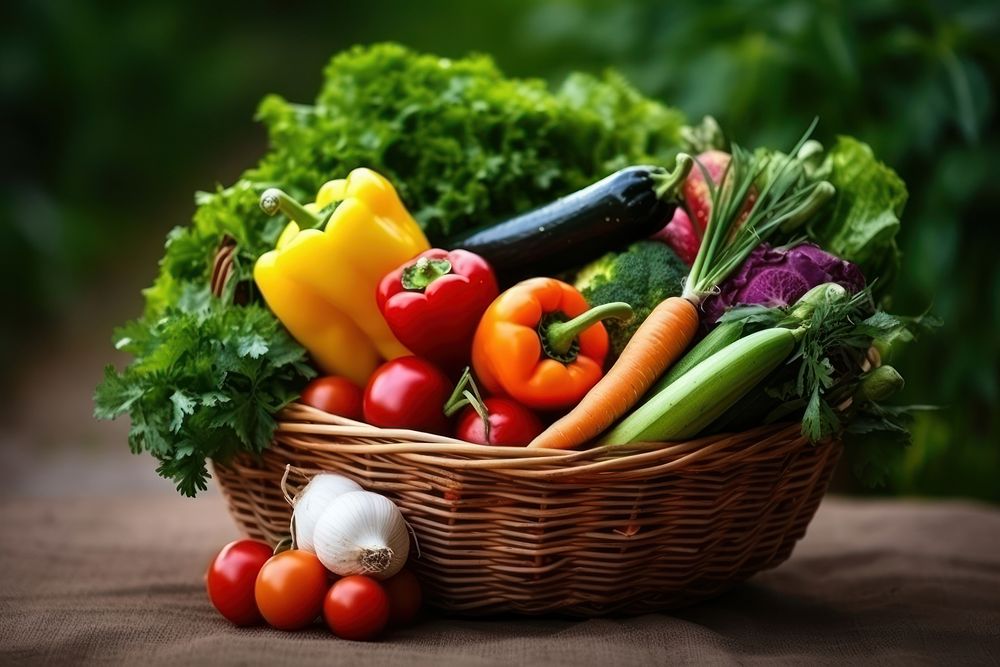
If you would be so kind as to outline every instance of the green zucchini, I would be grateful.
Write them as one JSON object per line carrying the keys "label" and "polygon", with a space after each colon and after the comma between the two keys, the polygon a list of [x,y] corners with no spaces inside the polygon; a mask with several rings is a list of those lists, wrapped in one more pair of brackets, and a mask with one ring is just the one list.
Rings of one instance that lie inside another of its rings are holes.
{"label": "green zucchini", "polygon": [[771,328],[756,332],[734,342],[699,363],[676,381],[655,395],[628,416],[600,440],[599,444],[617,445],[637,442],[685,440],[697,435],[758,384],[791,355],[804,329]]}

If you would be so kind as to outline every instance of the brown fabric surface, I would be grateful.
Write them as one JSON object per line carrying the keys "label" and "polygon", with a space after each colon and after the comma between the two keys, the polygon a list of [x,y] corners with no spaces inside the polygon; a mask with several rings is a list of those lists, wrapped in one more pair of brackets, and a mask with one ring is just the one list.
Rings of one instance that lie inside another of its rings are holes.
{"label": "brown fabric surface", "polygon": [[869,502],[827,499],[789,563],[756,578],[719,599],[669,615],[582,621],[507,618],[487,620],[447,619],[433,616],[378,643],[364,644],[338,640],[320,628],[298,633],[233,628],[210,607],[202,588],[202,572],[215,551],[236,534],[218,495],[192,501],[171,497],[72,500],[38,499],[0,502],[0,664],[274,664],[429,665],[597,665],[806,663],[1000,664],[1000,510],[963,503]]}

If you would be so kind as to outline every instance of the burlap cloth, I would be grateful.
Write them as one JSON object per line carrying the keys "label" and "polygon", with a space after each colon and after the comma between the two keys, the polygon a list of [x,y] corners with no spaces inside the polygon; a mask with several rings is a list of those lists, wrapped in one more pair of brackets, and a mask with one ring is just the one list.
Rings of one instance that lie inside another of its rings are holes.
{"label": "burlap cloth", "polygon": [[433,616],[378,643],[364,644],[338,640],[322,629],[293,633],[232,627],[209,606],[202,587],[203,568],[217,549],[236,534],[218,495],[191,501],[169,496],[97,500],[24,500],[0,502],[2,562],[0,566],[0,664],[309,664],[366,666],[469,665],[592,665],[797,663],[997,664],[1000,660],[1000,510],[969,504],[827,500],[791,560],[717,600],[673,614],[583,621],[508,618],[487,620],[447,619]]}

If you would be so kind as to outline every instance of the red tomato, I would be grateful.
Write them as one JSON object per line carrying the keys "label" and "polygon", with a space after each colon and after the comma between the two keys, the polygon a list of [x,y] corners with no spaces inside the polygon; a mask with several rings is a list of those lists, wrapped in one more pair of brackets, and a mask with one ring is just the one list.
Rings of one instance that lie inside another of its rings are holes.
{"label": "red tomato", "polygon": [[210,564],[205,577],[208,596],[214,607],[227,619],[237,625],[244,626],[259,623],[263,620],[255,601],[254,592],[254,585],[259,572],[264,564],[273,554],[271,547],[260,541],[243,539],[232,542],[224,547]]}
{"label": "red tomato", "polygon": [[538,417],[528,408],[508,398],[492,397],[483,400],[488,413],[490,426],[489,441],[486,440],[482,417],[469,405],[460,413],[455,432],[456,438],[479,444],[486,444],[504,446],[525,446],[544,430],[544,426]]}
{"label": "red tomato", "polygon": [[389,623],[396,626],[407,625],[415,619],[421,607],[422,597],[420,583],[411,570],[404,568],[391,578],[381,582],[389,600]]}
{"label": "red tomato", "polygon": [[305,404],[331,414],[358,421],[362,420],[362,408],[363,394],[361,388],[345,378],[337,376],[327,376],[314,379],[303,390],[300,400]]}
{"label": "red tomato", "polygon": [[275,628],[283,630],[297,630],[311,624],[320,613],[329,584],[328,572],[314,554],[300,550],[288,550],[273,556],[261,569],[255,584],[255,596],[258,608],[266,621]]}
{"label": "red tomato", "polygon": [[386,592],[378,582],[368,577],[360,575],[352,575],[339,580],[330,588],[323,603],[323,613],[327,624],[333,633],[340,638],[359,641],[371,640],[383,630],[389,620],[389,598]]}
{"label": "red tomato", "polygon": [[373,425],[392,428],[403,428],[442,434],[448,432],[448,419],[444,416],[443,408],[454,386],[441,370],[424,360],[413,356],[407,356],[388,361],[377,369],[369,380],[365,393],[363,410],[366,422]]}

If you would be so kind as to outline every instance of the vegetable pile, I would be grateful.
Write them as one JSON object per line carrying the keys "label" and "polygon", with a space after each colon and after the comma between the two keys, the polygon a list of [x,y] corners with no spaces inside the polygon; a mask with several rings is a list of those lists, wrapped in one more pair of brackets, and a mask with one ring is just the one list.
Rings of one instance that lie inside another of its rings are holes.
{"label": "vegetable pile", "polygon": [[[143,316],[114,333],[114,345],[135,357],[122,373],[110,367],[95,396],[96,416],[109,419],[127,413],[133,421],[129,444],[135,452],[149,451],[160,463],[159,474],[174,481],[181,493],[191,496],[207,487],[206,459],[224,460],[237,450],[260,451],[270,444],[275,414],[294,398],[314,372],[302,363],[306,355],[266,309],[251,276],[258,257],[274,248],[286,220],[268,215],[258,205],[263,190],[276,185],[300,200],[312,197],[329,178],[366,166],[388,178],[429,240],[438,243],[448,235],[545,204],[633,163],[670,164],[678,150],[683,115],[643,97],[618,75],[572,74],[555,93],[539,80],[506,79],[487,56],[451,60],[419,54],[394,44],[353,48],[331,59],[315,104],[300,106],[271,95],[261,103],[257,116],[267,125],[270,151],[232,186],[197,194],[193,223],[171,231],[155,283],[144,292],[146,304]],[[232,272],[222,299],[213,299],[209,290],[215,252],[224,236],[236,241]],[[251,302],[250,307],[232,308],[233,297]],[[220,352],[230,362],[217,365]]]}
{"label": "vegetable pile", "polygon": [[[353,50],[333,58],[314,106],[299,106],[271,96],[260,105],[272,150],[233,186],[198,196],[194,223],[172,232],[143,316],[117,333],[115,345],[136,357],[121,373],[110,367],[95,397],[98,417],[131,416],[131,448],[152,453],[182,494],[193,495],[207,484],[206,461],[267,448],[278,412],[295,398],[322,411],[377,426],[431,432],[485,445],[568,449],[673,440],[797,419],[811,441],[882,430],[905,442],[905,410],[882,404],[903,385],[897,372],[878,363],[877,350],[908,339],[930,320],[892,316],[882,309],[900,260],[895,240],[906,195],[904,183],[862,143],[842,136],[828,150],[812,138],[815,122],[788,151],[728,144],[712,119],[689,128],[680,113],[643,98],[618,76],[572,75],[555,94],[539,82],[504,78],[486,57],[452,61],[384,45]],[[297,544],[314,548],[321,565],[341,575],[343,561],[323,557],[345,538],[311,515]],[[870,480],[879,478],[878,453],[855,447],[856,465]],[[375,572],[385,558],[369,553],[364,572]],[[222,276],[215,260],[220,245],[229,254]],[[401,545],[406,532],[397,523],[390,531]]]}
{"label": "vegetable pile", "polygon": [[337,637],[363,642],[378,637],[387,627],[408,625],[417,617],[421,604],[421,588],[413,572],[404,568],[409,550],[409,537],[404,519],[394,504],[383,496],[365,491],[348,478],[325,473],[313,476],[303,490],[289,502],[294,506],[290,545],[283,543],[274,551],[267,544],[249,539],[238,540],[223,548],[210,565],[205,579],[209,599],[222,616],[239,627],[265,622],[278,630],[293,631],[310,627],[319,616]]}

